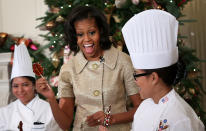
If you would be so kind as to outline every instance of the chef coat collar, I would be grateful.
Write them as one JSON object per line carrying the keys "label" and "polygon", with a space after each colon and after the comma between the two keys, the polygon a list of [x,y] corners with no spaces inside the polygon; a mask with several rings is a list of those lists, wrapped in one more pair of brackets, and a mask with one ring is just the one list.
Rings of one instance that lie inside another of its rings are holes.
{"label": "chef coat collar", "polygon": [[20,104],[30,108],[33,104],[35,101],[39,99],[39,96],[36,94],[34,98],[27,104],[25,105],[18,99],[16,100],[20,103],[22,103]]}
{"label": "chef coat collar", "polygon": [[33,104],[34,106],[35,100],[36,102],[39,98],[37,94],[26,106],[31,109],[32,109]]}
{"label": "chef coat collar", "polygon": [[170,101],[174,95],[175,91],[173,88],[171,91],[164,96],[159,100],[158,105],[169,103],[167,102]]}
{"label": "chef coat collar", "polygon": [[[117,50],[112,46],[109,50],[105,50],[104,52],[103,59],[104,59],[103,63],[108,67],[111,69],[114,69],[117,61],[118,55],[118,50]],[[86,60],[82,52],[80,51],[76,54],[77,55],[73,57],[75,57],[74,62],[77,73],[80,73],[84,68],[88,62],[87,58]]]}

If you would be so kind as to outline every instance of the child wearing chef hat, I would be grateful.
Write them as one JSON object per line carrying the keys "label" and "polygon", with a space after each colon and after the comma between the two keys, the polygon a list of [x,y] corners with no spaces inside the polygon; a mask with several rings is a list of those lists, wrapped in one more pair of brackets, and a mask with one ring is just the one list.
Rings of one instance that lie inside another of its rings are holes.
{"label": "child wearing chef hat", "polygon": [[21,122],[22,127],[24,131],[43,131],[47,130],[52,131],[57,131],[61,130],[54,119],[53,116],[50,106],[47,102],[39,98],[35,91],[35,74],[33,73],[32,66],[32,62],[28,51],[27,48],[24,43],[19,44],[21,45],[15,45],[14,56],[11,78],[10,77],[11,82],[11,86],[13,95],[17,98],[17,100],[4,107],[0,108],[0,130],[19,130],[18,128]]}
{"label": "child wearing chef hat", "polygon": [[204,131],[204,126],[203,124],[194,111],[178,94],[172,87],[177,82],[176,77],[178,69],[177,65],[179,56],[178,55],[177,39],[178,29],[178,22],[174,16],[165,11],[153,9],[150,10],[147,10],[133,16],[124,26],[122,30],[123,36],[135,69],[134,75],[135,83],[139,86],[141,99],[145,99],[144,100],[136,111],[133,122],[132,127],[132,131],[160,131],[164,130],[177,131]]}

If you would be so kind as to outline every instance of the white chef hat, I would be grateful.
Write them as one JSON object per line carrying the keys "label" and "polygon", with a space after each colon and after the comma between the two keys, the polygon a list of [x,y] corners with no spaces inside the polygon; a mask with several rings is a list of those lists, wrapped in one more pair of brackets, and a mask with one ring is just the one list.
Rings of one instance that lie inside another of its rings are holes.
{"label": "white chef hat", "polygon": [[11,80],[16,77],[25,76],[29,76],[35,78],[35,74],[33,72],[32,66],[32,62],[29,54],[27,48],[24,43],[21,43],[21,44],[17,46],[16,44],[15,46],[14,55],[13,64],[11,76],[10,80]]}
{"label": "white chef hat", "polygon": [[123,36],[131,58],[133,65],[135,69],[154,69],[166,67],[176,63],[178,60],[177,34],[178,32],[178,22],[174,16],[165,11],[155,9],[151,9],[142,12],[134,16],[126,23],[122,29]]}

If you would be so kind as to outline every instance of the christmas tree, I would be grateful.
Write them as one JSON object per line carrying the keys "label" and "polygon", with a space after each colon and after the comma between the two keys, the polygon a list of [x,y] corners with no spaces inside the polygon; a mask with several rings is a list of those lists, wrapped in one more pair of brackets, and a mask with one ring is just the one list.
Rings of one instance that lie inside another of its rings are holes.
{"label": "christmas tree", "polygon": [[[41,35],[49,42],[44,47],[38,50],[40,52],[45,49],[49,47],[51,54],[50,62],[48,64],[42,65],[47,69],[47,73],[45,74],[51,81],[52,86],[57,86],[57,77],[59,73],[60,68],[63,63],[67,61],[71,53],[68,46],[64,41],[63,36],[64,22],[66,19],[66,17],[73,7],[80,5],[93,6],[97,7],[102,10],[105,14],[107,18],[110,28],[111,41],[113,42],[114,46],[120,49],[125,52],[127,52],[121,32],[121,29],[126,22],[134,15],[144,10],[155,8],[156,9],[164,10],[170,13],[176,17],[179,21],[181,26],[186,21],[180,19],[184,16],[181,12],[183,8],[190,0],[62,0],[58,1],[54,0],[45,0],[45,4],[47,4],[49,8],[44,17],[39,18],[42,22],[42,24],[38,26],[41,29],[50,31],[45,35]],[[204,123],[206,125],[206,118],[205,113],[201,106],[200,99],[202,93],[206,93],[203,89],[200,80],[198,65],[200,61],[194,54],[195,51],[185,46],[183,39],[186,37],[179,35],[178,42],[179,50],[180,54],[180,58],[183,64],[180,65],[184,71],[184,73],[178,75],[184,77],[175,87],[176,91],[190,104]]]}

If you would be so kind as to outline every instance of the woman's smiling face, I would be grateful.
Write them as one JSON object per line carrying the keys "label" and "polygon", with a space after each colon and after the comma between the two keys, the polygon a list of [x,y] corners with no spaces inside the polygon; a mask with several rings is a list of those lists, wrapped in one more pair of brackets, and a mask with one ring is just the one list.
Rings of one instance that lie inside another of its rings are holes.
{"label": "woman's smiling face", "polygon": [[33,86],[32,80],[31,82],[28,78],[24,77],[17,77],[13,79],[12,84],[12,92],[16,98],[20,100],[22,103],[26,105],[27,104],[35,97],[34,84]]}
{"label": "woman's smiling face", "polygon": [[94,18],[87,18],[89,19],[85,19],[77,21],[74,24],[76,32],[77,38],[77,43],[79,47],[84,54],[87,60],[99,60],[100,55],[101,56],[103,52],[100,46],[100,32],[98,27]]}

